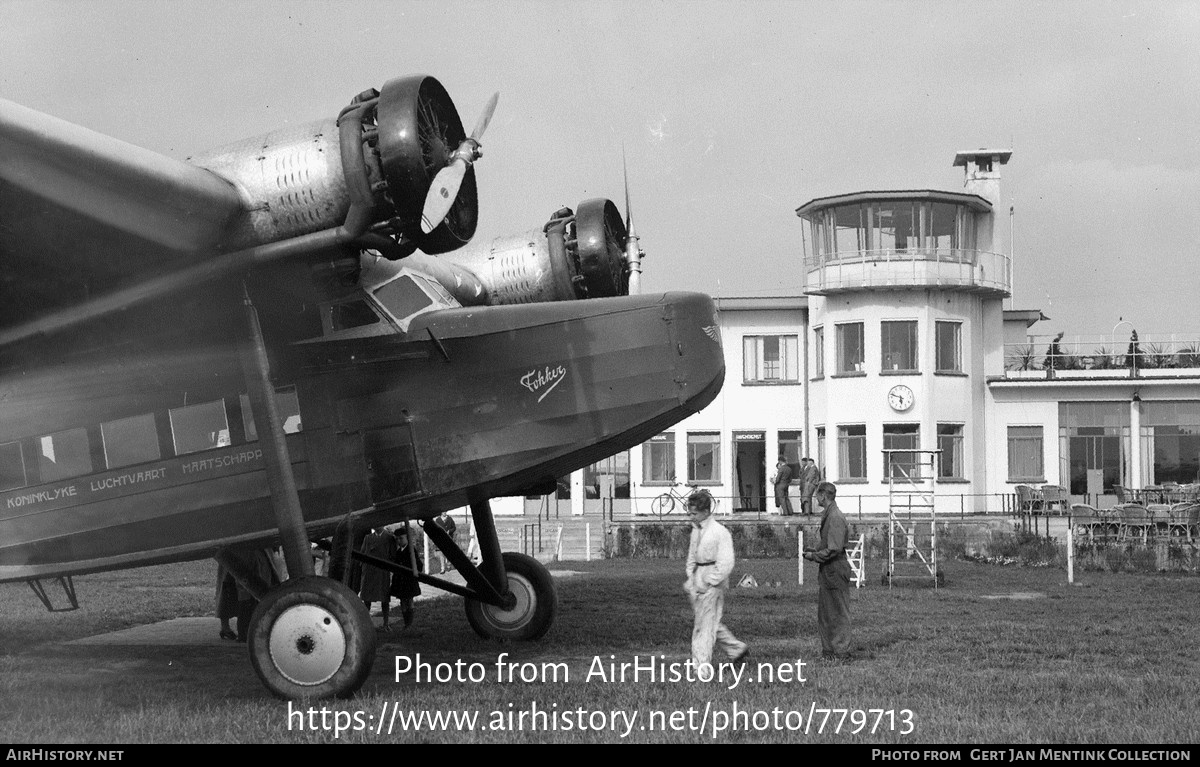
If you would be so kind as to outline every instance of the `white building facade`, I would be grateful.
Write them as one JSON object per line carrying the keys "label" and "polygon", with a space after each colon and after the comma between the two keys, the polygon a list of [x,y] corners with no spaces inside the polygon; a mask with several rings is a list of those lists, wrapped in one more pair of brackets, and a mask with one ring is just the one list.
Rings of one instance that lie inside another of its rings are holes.
{"label": "white building facade", "polygon": [[[953,164],[964,168],[965,188],[957,192],[932,190],[866,191],[813,199],[796,210],[804,229],[803,296],[725,298],[717,300],[726,362],[725,388],[711,405],[645,444],[577,473],[560,487],[559,499],[525,499],[526,514],[551,502],[575,515],[600,510],[653,514],[655,497],[671,490],[686,495],[685,482],[711,490],[723,513],[777,514],[769,481],[780,454],[795,468],[802,456],[814,457],[826,478],[838,484],[841,508],[866,514],[887,512],[889,480],[913,471],[904,450],[937,451],[936,488],[939,514],[1010,511],[1016,485],[1060,484],[1077,500],[1104,506],[1117,502],[1121,489],[1200,482],[1200,336],[1178,336],[1130,350],[1111,336],[1066,340],[1048,355],[1051,339],[1029,334],[1042,312],[1002,308],[1011,293],[1012,264],[1008,235],[997,222],[1005,208],[999,172],[1012,153],[986,149],[957,153]],[[792,487],[793,504],[799,512],[798,487]]]}

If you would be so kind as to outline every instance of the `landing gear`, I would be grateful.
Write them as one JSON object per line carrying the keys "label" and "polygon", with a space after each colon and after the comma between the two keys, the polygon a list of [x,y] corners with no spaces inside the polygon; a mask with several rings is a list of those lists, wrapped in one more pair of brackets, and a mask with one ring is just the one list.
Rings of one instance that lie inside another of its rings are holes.
{"label": "landing gear", "polygon": [[329,578],[310,576],[290,580],[268,593],[255,610],[248,639],[252,665],[263,684],[276,696],[285,699],[347,698],[358,690],[370,672],[376,651],[376,638],[373,624],[362,600],[346,586]]}
{"label": "landing gear", "polygon": [[552,577],[543,565],[533,558],[519,553],[505,552],[501,557],[507,574],[507,590],[511,597],[509,606],[491,605],[472,598],[465,599],[466,618],[473,629],[480,637],[510,640],[532,640],[542,637],[552,624],[557,610],[557,599]]}

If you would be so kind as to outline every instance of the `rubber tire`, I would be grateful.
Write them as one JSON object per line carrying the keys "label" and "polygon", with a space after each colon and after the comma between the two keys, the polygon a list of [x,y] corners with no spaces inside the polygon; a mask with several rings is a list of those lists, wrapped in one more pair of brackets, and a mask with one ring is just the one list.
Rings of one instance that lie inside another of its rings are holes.
{"label": "rubber tire", "polygon": [[669,494],[664,493],[653,499],[651,503],[651,512],[656,515],[661,519],[664,515],[668,515],[674,512],[676,503],[674,498]]}
{"label": "rubber tire", "polygon": [[557,610],[557,597],[553,579],[547,569],[534,558],[516,552],[503,552],[502,558],[508,578],[508,588],[517,598],[517,605],[510,611],[469,598],[465,602],[466,617],[471,627],[481,638],[527,641],[541,638],[552,626]]}
{"label": "rubber tire", "polygon": [[308,576],[290,580],[272,590],[259,604],[252,615],[248,640],[251,662],[257,675],[270,692],[280,698],[290,700],[313,700],[350,697],[360,688],[371,671],[376,651],[376,632],[366,605],[352,590],[338,581],[326,577]]}

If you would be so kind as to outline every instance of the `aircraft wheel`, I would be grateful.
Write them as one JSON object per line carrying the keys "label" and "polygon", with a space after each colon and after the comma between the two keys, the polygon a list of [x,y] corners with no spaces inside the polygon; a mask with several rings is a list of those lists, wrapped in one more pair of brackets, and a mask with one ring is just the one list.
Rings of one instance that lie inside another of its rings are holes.
{"label": "aircraft wheel", "polygon": [[345,585],[329,578],[310,576],[290,580],[269,592],[254,611],[248,642],[252,665],[263,684],[275,695],[284,699],[348,698],[361,687],[372,667],[376,649],[376,634],[369,613],[361,599]]}
{"label": "aircraft wheel", "polygon": [[542,637],[552,624],[557,610],[557,599],[553,580],[546,568],[534,558],[514,552],[505,552],[502,556],[508,579],[508,589],[516,599],[510,610],[468,598],[465,605],[467,619],[473,630],[481,637],[511,640],[532,640]]}

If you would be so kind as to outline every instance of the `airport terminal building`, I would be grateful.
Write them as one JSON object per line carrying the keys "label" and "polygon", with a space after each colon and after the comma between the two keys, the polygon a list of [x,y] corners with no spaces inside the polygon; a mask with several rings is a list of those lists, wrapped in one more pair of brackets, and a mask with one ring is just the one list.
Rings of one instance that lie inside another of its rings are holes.
{"label": "airport terminal building", "polygon": [[719,499],[719,512],[776,513],[770,481],[778,455],[795,466],[803,455],[814,457],[826,478],[837,483],[842,509],[865,514],[887,513],[889,478],[906,472],[911,449],[936,455],[936,493],[939,514],[1010,510],[1017,485],[1060,485],[1076,500],[1112,506],[1120,489],[1200,481],[1200,334],[1130,342],[1129,322],[1107,334],[1057,340],[1036,333],[1041,311],[1003,308],[1012,291],[1013,268],[1000,173],[1012,153],[985,149],[957,153],[953,163],[965,171],[963,190],[861,191],[812,199],[795,210],[803,230],[803,251],[795,261],[804,273],[804,295],[789,297],[742,297],[718,299],[727,374],[723,391],[709,407],[634,449],[594,465],[561,483],[557,498],[525,499],[526,513],[553,503],[560,513],[585,514],[606,507],[638,514],[652,513],[652,500],[679,481],[706,487]]}

